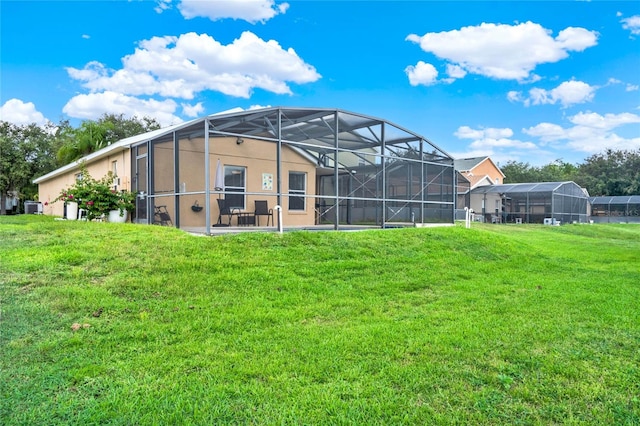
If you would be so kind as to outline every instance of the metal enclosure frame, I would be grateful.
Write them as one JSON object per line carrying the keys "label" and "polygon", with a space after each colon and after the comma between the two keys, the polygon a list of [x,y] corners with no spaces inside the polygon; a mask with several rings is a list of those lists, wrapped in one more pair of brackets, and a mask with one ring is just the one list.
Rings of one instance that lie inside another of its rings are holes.
{"label": "metal enclosure frame", "polygon": [[476,214],[480,214],[484,221],[496,223],[544,223],[548,221],[556,224],[577,222],[585,224],[588,220],[588,201],[587,194],[575,182],[548,182],[493,185],[478,187],[471,191],[472,204],[480,199],[482,207],[474,209]]}
{"label": "metal enclosure frame", "polygon": [[604,196],[590,197],[589,201],[591,205],[591,220],[598,223],[640,223],[640,195],[630,195],[628,196]]}
{"label": "metal enclosure frame", "polygon": [[[313,225],[329,225],[334,229],[355,225],[370,225],[384,228],[409,223],[453,223],[455,202],[455,172],[451,156],[424,137],[384,120],[338,109],[277,107],[212,115],[173,127],[166,133],[155,133],[151,139],[138,138],[148,144],[149,184],[147,195],[150,213],[158,205],[171,205],[175,214],[174,226],[180,227],[180,211],[184,211],[184,204],[197,196],[204,200],[205,220],[202,224],[207,233],[211,233],[214,197],[221,197],[221,191],[210,186],[213,171],[210,156],[220,138],[229,137],[262,142],[273,146],[273,160],[276,165],[275,196],[279,205],[284,206],[288,195],[283,185],[282,155],[285,149],[292,150],[316,167],[316,188],[309,188],[306,196],[317,211],[317,219]],[[195,185],[185,185],[181,176],[188,166],[182,163],[189,153],[181,148],[196,139],[204,141],[202,185],[196,185],[196,190],[189,190]],[[167,156],[173,163],[171,170],[158,170],[153,163],[160,156]]]}

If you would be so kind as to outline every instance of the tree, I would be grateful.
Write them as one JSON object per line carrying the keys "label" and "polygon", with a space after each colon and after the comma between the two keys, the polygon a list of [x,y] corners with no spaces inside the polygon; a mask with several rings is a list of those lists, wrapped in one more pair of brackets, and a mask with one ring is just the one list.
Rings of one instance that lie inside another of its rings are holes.
{"label": "tree", "polygon": [[100,123],[89,120],[81,123],[79,129],[70,129],[68,134],[64,135],[65,142],[61,147],[57,154],[58,161],[62,164],[67,164],[84,156],[103,148],[108,145],[106,137],[114,128],[113,123],[108,122]]}
{"label": "tree", "polygon": [[135,116],[131,118],[125,118],[123,114],[105,114],[99,118],[98,123],[102,124],[111,123],[113,126],[107,133],[105,138],[107,146],[122,139],[155,130],[161,127],[159,123],[154,118],[146,117],[139,118]]}
{"label": "tree", "polygon": [[23,197],[32,198],[37,192],[31,180],[36,176],[41,175],[55,168],[54,141],[54,128],[51,123],[44,128],[39,127],[35,124],[19,126],[0,120],[0,214],[6,214],[6,201],[9,191],[17,191]]}
{"label": "tree", "polygon": [[578,175],[575,181],[582,186],[586,187],[591,195],[608,195],[610,196],[640,194],[640,149],[636,150],[616,150],[608,149],[603,153],[595,154],[587,158],[584,163],[579,166],[578,171]]}
{"label": "tree", "polygon": [[540,181],[540,174],[539,170],[527,163],[512,161],[508,161],[501,169],[505,176],[504,183],[515,183],[536,182]]}
{"label": "tree", "polygon": [[526,163],[510,161],[501,168],[505,176],[505,183],[566,181],[573,181],[582,187],[586,188],[590,195],[611,195],[609,196],[640,194],[640,150],[615,150],[609,149],[602,153],[595,154],[587,158],[583,164],[575,165],[558,160],[541,167],[534,167]]}
{"label": "tree", "polygon": [[553,162],[541,167],[539,170],[540,175],[539,177],[539,181],[544,182],[555,182],[574,181],[578,172],[578,167],[572,164],[564,162],[560,159],[558,159]]}
{"label": "tree", "polygon": [[96,121],[89,120],[82,122],[78,129],[66,128],[61,132],[59,136],[63,141],[57,154],[58,162],[62,165],[67,164],[93,152],[97,151],[122,139],[160,128],[159,124],[155,119],[147,117],[140,119],[136,117],[128,118],[124,118],[123,114],[118,115],[112,114],[105,114]]}

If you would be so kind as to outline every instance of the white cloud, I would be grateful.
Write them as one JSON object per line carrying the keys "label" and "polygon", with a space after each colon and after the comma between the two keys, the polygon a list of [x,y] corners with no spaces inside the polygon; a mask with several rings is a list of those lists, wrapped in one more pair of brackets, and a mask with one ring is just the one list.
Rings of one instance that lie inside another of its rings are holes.
{"label": "white cloud", "polygon": [[523,95],[522,97],[522,92],[514,91],[509,91],[507,94],[507,99],[512,102],[523,102],[524,100]]}
{"label": "white cloud", "polygon": [[569,51],[580,51],[597,44],[597,33],[583,28],[570,27],[561,31],[555,39],[551,37],[551,31],[535,23],[527,22],[516,25],[510,25],[483,23],[478,26],[470,26],[446,32],[428,33],[422,36],[411,34],[405,39],[419,44],[423,51],[433,54],[465,72],[498,79],[506,79],[522,81],[540,78],[531,72],[540,64],[557,62],[567,57]]}
{"label": "white cloud", "polygon": [[462,126],[453,134],[457,137],[461,139],[479,139],[484,137],[484,130],[475,130],[468,126]]}
{"label": "white cloud", "polygon": [[183,120],[174,114],[177,108],[177,103],[171,99],[159,101],[154,99],[145,100],[109,91],[101,93],[81,94],[70,99],[64,107],[63,112],[74,118],[95,120],[105,113],[123,114],[128,117],[136,116],[141,117],[146,116],[155,118],[161,125],[165,126],[182,122]]}
{"label": "white cloud", "polygon": [[513,136],[513,132],[512,129],[508,128],[486,128],[485,130],[484,128],[484,133],[485,137],[492,138],[509,138]]}
{"label": "white cloud", "polygon": [[565,134],[565,129],[560,126],[556,124],[548,123],[541,123],[537,125],[528,129],[523,129],[523,132],[531,136],[538,137],[544,142],[553,141],[558,140],[563,138]]}
{"label": "white cloud", "polygon": [[631,113],[611,114],[606,114],[603,116],[599,114],[590,112],[585,113],[581,112],[570,118],[570,122],[577,125],[608,131],[623,125],[627,124],[640,123],[640,116]]}
{"label": "white cloud", "polygon": [[287,82],[302,84],[316,81],[321,77],[311,65],[305,63],[292,48],[284,50],[276,40],[264,41],[251,32],[245,32],[229,45],[223,45],[207,34],[188,33],[178,36],[155,37],[140,42],[134,53],[123,58],[123,69],[111,71],[98,62],[90,62],[83,69],[67,68],[69,75],[76,80],[84,81],[83,86],[94,92],[112,91],[130,95],[156,95],[186,99],[192,99],[196,93],[206,90],[217,91],[231,96],[249,98],[254,88],[258,88],[278,94],[292,94]]}
{"label": "white cloud", "polygon": [[39,126],[43,126],[49,122],[39,110],[38,112],[33,102],[25,102],[19,99],[14,98],[5,102],[5,104],[0,107],[0,120],[8,122],[17,125],[28,125],[34,123]]}
{"label": "white cloud", "polygon": [[549,92],[550,98],[553,102],[552,103],[560,102],[565,107],[576,104],[578,104],[592,101],[595,94],[596,87],[580,81],[572,81],[564,82]]}
{"label": "white cloud", "polygon": [[584,82],[571,80],[562,83],[554,89],[548,90],[540,88],[533,88],[529,90],[528,97],[523,96],[522,92],[511,91],[506,94],[509,101],[516,102],[521,102],[526,106],[534,105],[553,104],[559,103],[565,108],[572,105],[584,103],[592,101],[598,88],[597,86],[592,86]]}
{"label": "white cloud", "polygon": [[201,102],[198,103],[194,105],[183,103],[181,105],[183,112],[183,114],[189,117],[196,117],[203,112],[204,112],[204,108]]}
{"label": "white cloud", "polygon": [[264,22],[279,14],[284,14],[288,10],[289,4],[285,3],[276,4],[274,0],[226,0],[222,1],[182,0],[177,7],[186,19],[190,19],[198,17],[203,17],[215,21],[223,19],[237,19],[244,20],[251,23]]}
{"label": "white cloud", "polygon": [[404,69],[409,79],[410,84],[413,86],[422,85],[428,86],[436,83],[438,73],[434,66],[430,64],[420,61],[414,66],[408,66]]}
{"label": "white cloud", "polygon": [[635,84],[627,83],[615,78],[609,78],[605,86],[615,85],[620,84],[625,85],[625,91],[629,92],[632,91],[636,91],[640,89],[640,86]]}
{"label": "white cloud", "polygon": [[624,29],[629,30],[632,34],[636,35],[640,35],[640,15],[635,15],[628,18],[625,18],[621,20],[622,26]]}
{"label": "white cloud", "polygon": [[470,145],[472,148],[477,149],[492,147],[499,148],[508,148],[531,149],[535,149],[538,147],[533,143],[529,142],[525,142],[517,140],[504,138],[497,139],[493,138],[484,138],[484,139],[473,141]]}
{"label": "white cloud", "polygon": [[166,10],[170,9],[171,7],[172,0],[156,0],[156,6],[154,9],[157,13],[161,13]]}
{"label": "white cloud", "polygon": [[513,136],[513,131],[509,128],[487,128],[473,129],[468,126],[462,126],[453,134],[457,137],[461,139],[473,139],[496,138],[509,138]]}
{"label": "white cloud", "polygon": [[461,66],[452,64],[447,64],[446,69],[447,75],[453,79],[457,79],[465,77],[467,73]]}
{"label": "white cloud", "polygon": [[569,118],[569,120],[574,126],[565,128],[559,125],[550,123],[541,123],[522,131],[528,135],[540,138],[544,142],[564,142],[573,150],[590,153],[596,153],[608,149],[638,149],[640,145],[640,137],[625,138],[618,135],[613,131],[625,125],[640,123],[640,115],[628,113],[602,115],[590,112],[582,112]]}
{"label": "white cloud", "polygon": [[537,145],[531,142],[523,141],[513,138],[514,132],[509,128],[484,128],[474,129],[468,126],[462,126],[453,134],[458,138],[471,140],[467,152],[452,153],[453,156],[458,158],[484,156],[490,156],[495,161],[505,161],[517,159],[521,157],[527,158],[544,156],[545,159],[548,154],[542,152]]}
{"label": "white cloud", "polygon": [[495,152],[494,148],[502,149],[506,148],[515,149],[536,150],[537,146],[530,142],[525,142],[512,138],[514,134],[511,128],[486,128],[474,129],[468,126],[462,126],[453,134],[460,139],[471,139],[472,141],[469,146],[475,151],[482,152]]}
{"label": "white cloud", "polygon": [[257,105],[252,105],[247,109],[250,110],[254,110],[266,108],[271,108],[271,105],[264,106],[256,104]]}
{"label": "white cloud", "polygon": [[568,51],[575,51],[579,52],[583,51],[587,48],[596,45],[597,37],[597,32],[589,31],[583,28],[577,27],[569,27],[559,32],[559,33],[555,40],[555,47],[559,47],[561,50]]}

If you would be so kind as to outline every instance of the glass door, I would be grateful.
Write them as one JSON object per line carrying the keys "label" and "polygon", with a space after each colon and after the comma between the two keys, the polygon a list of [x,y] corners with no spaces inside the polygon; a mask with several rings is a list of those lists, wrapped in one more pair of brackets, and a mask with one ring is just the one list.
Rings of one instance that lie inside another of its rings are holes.
{"label": "glass door", "polygon": [[134,186],[133,190],[136,194],[136,206],[135,223],[149,224],[148,211],[148,161],[147,148],[146,144],[135,148],[136,157],[135,155]]}

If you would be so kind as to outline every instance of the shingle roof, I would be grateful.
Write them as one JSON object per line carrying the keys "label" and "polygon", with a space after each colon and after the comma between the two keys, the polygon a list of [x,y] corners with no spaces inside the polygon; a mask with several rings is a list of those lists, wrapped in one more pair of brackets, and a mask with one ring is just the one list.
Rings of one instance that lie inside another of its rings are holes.
{"label": "shingle roof", "polygon": [[483,157],[474,157],[470,158],[454,159],[454,168],[459,171],[467,171],[472,169],[476,166],[483,161],[489,157],[485,156]]}

